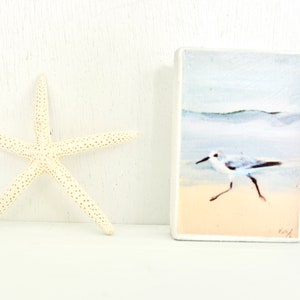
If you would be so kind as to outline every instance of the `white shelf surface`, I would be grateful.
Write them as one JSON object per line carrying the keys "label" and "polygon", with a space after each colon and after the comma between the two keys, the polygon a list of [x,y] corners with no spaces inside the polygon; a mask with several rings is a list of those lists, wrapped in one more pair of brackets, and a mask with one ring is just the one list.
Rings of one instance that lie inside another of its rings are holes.
{"label": "white shelf surface", "polygon": [[184,299],[300,299],[299,279],[300,271],[300,243],[273,243],[197,242],[175,241],[169,236],[169,226],[141,225],[115,225],[116,233],[112,236],[106,236],[92,223],[57,223],[7,222],[1,221],[0,226],[1,243],[0,248],[0,297],[5,300],[32,299]]}

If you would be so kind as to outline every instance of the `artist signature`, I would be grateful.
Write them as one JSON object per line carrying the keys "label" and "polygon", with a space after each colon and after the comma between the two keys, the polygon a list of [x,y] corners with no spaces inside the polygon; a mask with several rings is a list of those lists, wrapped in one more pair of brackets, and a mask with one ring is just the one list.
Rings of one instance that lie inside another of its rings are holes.
{"label": "artist signature", "polygon": [[278,231],[279,234],[285,237],[291,238],[294,230],[294,228],[280,228]]}

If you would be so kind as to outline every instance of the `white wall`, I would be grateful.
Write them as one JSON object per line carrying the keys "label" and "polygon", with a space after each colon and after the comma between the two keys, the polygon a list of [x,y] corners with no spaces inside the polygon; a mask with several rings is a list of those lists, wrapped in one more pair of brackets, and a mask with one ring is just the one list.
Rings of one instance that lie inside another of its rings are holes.
{"label": "white wall", "polygon": [[[49,85],[51,124],[54,140],[58,140],[92,133],[116,130],[137,129],[142,133],[138,141],[113,148],[66,158],[62,161],[115,223],[167,224],[169,220],[169,183],[173,53],[178,47],[187,46],[215,48],[232,48],[300,52],[300,1],[222,1],[200,0],[196,1],[172,0],[136,1],[124,0],[104,1],[68,0],[62,1],[54,0],[36,1],[0,1],[0,131],[28,141],[34,139],[33,122],[33,86],[36,78],[41,72],[47,76]],[[2,218],[8,220],[87,221],[85,217],[52,179],[46,175],[33,183]],[[22,159],[0,151],[0,192],[6,187],[27,163]]]}

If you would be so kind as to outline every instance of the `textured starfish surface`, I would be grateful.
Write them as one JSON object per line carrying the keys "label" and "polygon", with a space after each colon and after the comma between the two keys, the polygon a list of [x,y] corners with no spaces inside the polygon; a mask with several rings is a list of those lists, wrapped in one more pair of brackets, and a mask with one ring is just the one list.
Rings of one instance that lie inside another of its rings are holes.
{"label": "textured starfish surface", "polygon": [[48,173],[54,177],[67,193],[92,220],[97,224],[101,226],[106,234],[113,234],[113,226],[97,205],[84,190],[77,181],[60,161],[61,157],[74,154],[85,151],[109,146],[132,140],[139,134],[135,131],[123,131],[92,135],[58,142],[52,142],[50,132],[48,106],[48,95],[46,79],[43,75],[38,78],[35,93],[35,123],[36,143],[28,143],[0,133],[0,149],[5,150],[26,158],[30,161],[29,165],[17,176],[13,182],[0,197],[0,214],[6,211],[15,200],[29,185],[36,177],[43,173]]}

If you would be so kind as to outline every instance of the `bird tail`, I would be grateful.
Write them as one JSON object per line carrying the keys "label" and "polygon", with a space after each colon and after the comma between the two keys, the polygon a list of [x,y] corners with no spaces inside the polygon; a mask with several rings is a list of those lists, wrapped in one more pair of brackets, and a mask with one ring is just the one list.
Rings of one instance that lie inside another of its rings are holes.
{"label": "bird tail", "polygon": [[259,168],[264,167],[277,166],[282,164],[281,162],[277,161],[271,161],[267,162],[263,162],[253,166],[250,168]]}

